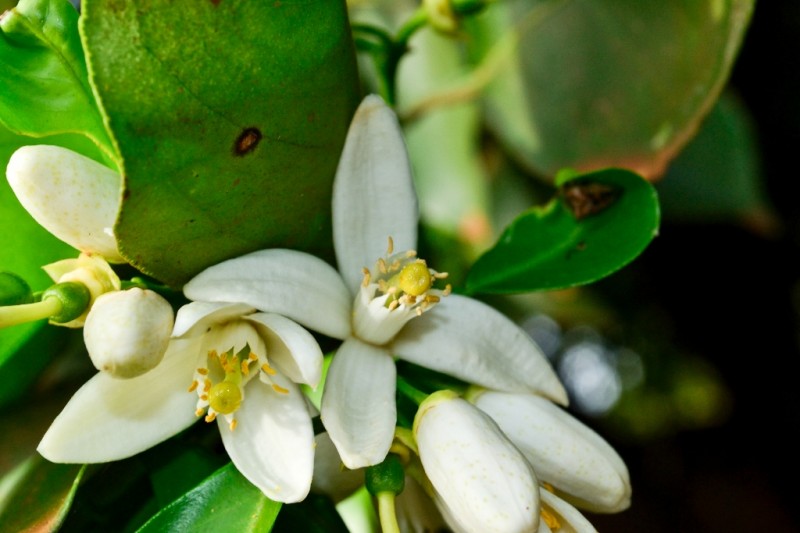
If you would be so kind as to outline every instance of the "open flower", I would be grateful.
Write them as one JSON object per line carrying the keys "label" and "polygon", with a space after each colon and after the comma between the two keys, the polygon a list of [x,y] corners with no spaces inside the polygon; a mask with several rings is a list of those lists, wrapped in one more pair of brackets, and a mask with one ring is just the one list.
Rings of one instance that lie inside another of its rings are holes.
{"label": "open flower", "polygon": [[303,500],[310,488],[314,457],[314,435],[306,402],[297,383],[315,386],[321,377],[322,354],[313,336],[286,317],[260,312],[248,304],[191,302],[180,309],[175,320],[174,336],[161,363],[146,374],[126,380],[115,379],[104,373],[97,374],[76,393],[48,430],[37,449],[44,457],[54,462],[87,463],[111,461],[131,456],[169,438],[190,425],[202,415],[207,422],[217,421],[225,448],[238,470],[269,497],[283,503]]}
{"label": "open flower", "polygon": [[396,372],[393,356],[493,389],[540,394],[560,403],[566,403],[566,393],[540,350],[522,330],[493,308],[468,298],[449,294],[449,288],[435,289],[436,282],[443,277],[416,256],[418,214],[410,166],[396,115],[376,96],[367,96],[354,116],[335,178],[333,196],[333,234],[339,272],[314,256],[290,250],[263,250],[210,267],[187,284],[183,290],[190,299],[214,302],[238,301],[291,318],[309,328],[344,341],[330,365],[321,406],[321,418],[347,467],[354,468],[380,463],[386,455],[393,439],[396,420],[395,390]]}

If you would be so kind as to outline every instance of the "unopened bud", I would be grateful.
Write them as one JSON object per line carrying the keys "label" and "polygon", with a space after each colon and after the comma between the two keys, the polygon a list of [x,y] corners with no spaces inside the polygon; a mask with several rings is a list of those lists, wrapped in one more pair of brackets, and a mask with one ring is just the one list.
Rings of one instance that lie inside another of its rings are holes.
{"label": "unopened bud", "polygon": [[173,310],[165,299],[153,291],[133,288],[128,290],[107,293],[97,298],[86,320],[84,328],[84,340],[92,362],[97,369],[117,378],[131,378],[144,374],[160,363],[167,349],[174,322]]}

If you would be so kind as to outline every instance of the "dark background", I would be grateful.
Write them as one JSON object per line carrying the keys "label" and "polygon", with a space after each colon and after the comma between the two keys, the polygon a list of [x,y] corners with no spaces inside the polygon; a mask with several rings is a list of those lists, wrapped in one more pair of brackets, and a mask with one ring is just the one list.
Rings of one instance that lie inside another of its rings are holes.
{"label": "dark background", "polygon": [[[741,221],[714,223],[677,222],[666,216],[659,235],[641,257],[623,273],[598,284],[597,290],[622,308],[637,312],[636,302],[658,302],[669,321],[669,333],[676,349],[693,352],[716,368],[729,393],[730,409],[724,421],[714,426],[673,432],[665,437],[644,442],[616,439],[613,431],[602,431],[614,444],[629,464],[634,490],[632,509],[618,515],[590,517],[599,531],[761,532],[800,531],[800,467],[797,431],[800,408],[798,389],[798,295],[800,228],[797,159],[800,142],[800,1],[761,1],[757,6],[730,84],[752,114],[761,151],[766,190],[779,224],[770,231],[756,231]],[[628,291],[619,290],[623,276]]]}

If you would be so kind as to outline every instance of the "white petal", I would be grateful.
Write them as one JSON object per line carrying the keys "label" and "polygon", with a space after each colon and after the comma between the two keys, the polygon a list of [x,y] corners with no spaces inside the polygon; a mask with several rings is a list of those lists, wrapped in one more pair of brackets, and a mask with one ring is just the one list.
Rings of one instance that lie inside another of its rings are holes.
{"label": "white petal", "polygon": [[279,370],[294,382],[308,385],[315,389],[321,378],[323,362],[323,354],[314,337],[306,330],[296,323],[282,316],[268,313],[255,313],[244,318],[255,324],[266,345],[266,354],[271,363],[275,363]]}
{"label": "white petal", "polygon": [[464,400],[446,390],[429,396],[421,405],[415,418],[413,430],[417,441],[420,458],[426,474],[444,506],[444,513],[448,520],[453,520],[457,530],[473,532],[537,532],[539,518],[539,491],[536,477],[531,466],[488,416]]}
{"label": "white petal", "polygon": [[100,372],[87,382],[72,398],[50,427],[38,447],[38,451],[50,461],[62,463],[94,463],[112,461],[132,456],[165,440],[189,426],[196,420],[195,412],[196,394],[187,392],[198,358],[200,338],[189,340],[172,340],[162,363],[145,375],[121,381]]}
{"label": "white petal", "polygon": [[[555,518],[558,524],[557,533],[598,533],[593,525],[576,509],[571,505],[546,490],[542,489],[540,495],[542,507]],[[542,523],[546,522],[542,519]]]}
{"label": "white petal", "polygon": [[111,262],[126,262],[119,254],[112,230],[115,223],[120,200],[121,178],[116,172],[82,155],[62,147],[42,145],[20,147],[10,158],[6,172],[9,183],[20,202],[36,221],[56,237],[81,251],[100,254]]}
{"label": "white petal", "polygon": [[396,250],[402,251],[416,248],[418,215],[416,195],[414,190],[410,163],[396,115],[379,97],[372,95],[365,98],[354,115],[339,164],[333,186],[333,234],[339,270],[354,295],[363,277],[362,267],[371,267],[378,258],[386,255],[388,238],[392,236]]}
{"label": "white petal", "polygon": [[398,523],[401,531],[412,532],[428,532],[447,531],[447,525],[445,520],[433,500],[425,491],[411,476],[407,475],[405,479],[405,485],[403,491],[396,497],[396,511]]}
{"label": "white petal", "polygon": [[246,388],[246,399],[235,415],[238,420],[236,428],[232,432],[222,417],[217,419],[224,446],[237,469],[269,498],[281,502],[288,503],[302,501],[309,492],[313,472],[314,456],[314,437],[312,425],[302,394],[297,386],[289,383],[289,394],[277,393],[257,381],[252,381]]}
{"label": "white petal", "polygon": [[390,352],[399,357],[419,365],[455,376],[468,382],[499,390],[515,392],[532,392],[544,395],[561,404],[567,404],[566,392],[543,353],[526,333],[502,314],[485,304],[463,296],[450,295],[422,316],[409,322],[389,346]]}
{"label": "white petal", "polygon": [[631,489],[628,472],[624,462],[609,444],[596,433],[566,412],[543,398],[531,395],[511,394],[487,391],[480,394],[474,401],[476,406],[491,416],[514,444],[522,451],[533,466],[540,480],[549,483],[566,499],[579,507],[596,512],[618,512],[628,507],[630,503]]}
{"label": "white petal", "polygon": [[326,379],[321,408],[321,419],[338,450],[344,464],[351,469],[377,464],[385,458],[393,439],[396,421],[395,387],[396,383],[396,370],[393,359],[383,350],[350,337],[345,341],[333,357]]}
{"label": "white petal", "polygon": [[237,303],[231,303],[189,302],[178,310],[172,335],[178,337],[188,338],[205,333],[212,325],[224,323],[256,311],[253,307],[245,304]]}
{"label": "white petal", "polygon": [[311,491],[329,496],[336,502],[343,500],[364,484],[364,471],[360,469],[352,470],[345,468],[337,451],[327,431],[315,436],[316,446],[314,464],[314,472]]}
{"label": "white petal", "polygon": [[203,271],[184,286],[184,293],[190,300],[212,302],[238,302],[250,305],[261,311],[281,314],[311,329],[335,338],[344,339],[349,335],[352,297],[336,270],[317,257],[297,251],[281,249],[272,249],[254,252],[240,257],[222,262]]}

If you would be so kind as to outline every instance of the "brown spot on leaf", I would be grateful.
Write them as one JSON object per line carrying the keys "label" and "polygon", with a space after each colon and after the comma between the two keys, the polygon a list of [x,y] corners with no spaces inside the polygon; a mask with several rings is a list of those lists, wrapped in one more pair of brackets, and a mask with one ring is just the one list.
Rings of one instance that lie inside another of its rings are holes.
{"label": "brown spot on leaf", "polygon": [[599,183],[578,180],[567,183],[561,187],[561,193],[568,208],[572,213],[574,217],[578,220],[594,215],[603,211],[616,201],[619,195],[619,191],[611,186]]}
{"label": "brown spot on leaf", "polygon": [[237,138],[234,144],[233,150],[235,155],[242,156],[254,150],[260,141],[262,137],[260,130],[254,127],[250,127],[243,130],[241,134]]}
{"label": "brown spot on leaf", "polygon": [[211,2],[215,7],[218,6],[221,0],[210,0]]}

